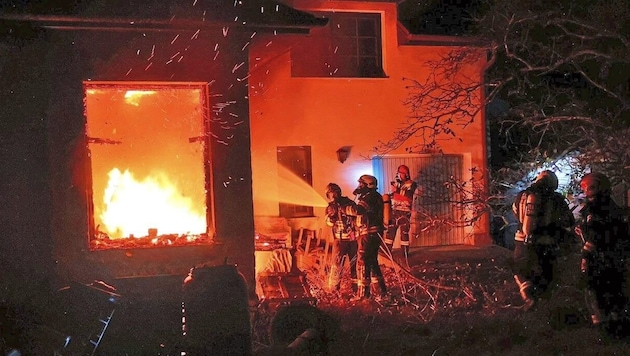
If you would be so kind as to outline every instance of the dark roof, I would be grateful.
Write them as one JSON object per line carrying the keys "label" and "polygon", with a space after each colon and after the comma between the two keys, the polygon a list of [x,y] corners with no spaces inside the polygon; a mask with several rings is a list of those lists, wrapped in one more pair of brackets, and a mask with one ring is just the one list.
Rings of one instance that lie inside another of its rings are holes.
{"label": "dark roof", "polygon": [[479,10],[482,1],[476,0],[430,0],[420,3],[414,0],[405,0],[398,4],[399,16],[399,20],[407,29],[410,33],[417,34],[454,36],[469,35],[472,33],[474,23],[472,19],[472,13]]}
{"label": "dark roof", "polygon": [[28,22],[33,25],[49,28],[81,28],[85,29],[96,28],[101,29],[105,28],[129,30],[166,29],[195,29],[211,26],[234,26],[257,30],[304,33],[313,27],[326,25],[328,20],[303,11],[297,10],[278,1],[270,0],[114,0],[91,1],[69,0],[52,0],[41,2],[22,0],[9,5],[3,5],[0,9],[0,18],[4,23],[17,22]]}

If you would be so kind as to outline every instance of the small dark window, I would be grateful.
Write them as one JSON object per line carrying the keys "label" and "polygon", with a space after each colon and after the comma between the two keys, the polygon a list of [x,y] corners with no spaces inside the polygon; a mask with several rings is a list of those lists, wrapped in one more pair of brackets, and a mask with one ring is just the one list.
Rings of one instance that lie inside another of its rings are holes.
{"label": "small dark window", "polygon": [[379,14],[345,13],[320,13],[319,15],[329,18],[329,23],[326,27],[313,29],[308,37],[301,37],[291,51],[292,63],[292,76],[297,77],[383,77],[381,41],[381,23]]}
{"label": "small dark window", "polygon": [[305,197],[295,196],[297,193],[285,190],[305,185],[312,187],[311,146],[288,146],[277,148],[277,161],[279,165],[279,187],[281,200],[279,204],[280,216],[285,218],[308,217],[313,216],[313,207],[298,204]]}

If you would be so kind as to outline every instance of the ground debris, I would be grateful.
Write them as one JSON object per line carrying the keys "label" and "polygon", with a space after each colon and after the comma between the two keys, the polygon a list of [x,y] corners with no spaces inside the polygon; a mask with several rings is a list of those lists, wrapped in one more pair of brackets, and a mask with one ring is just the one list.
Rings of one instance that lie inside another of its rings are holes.
{"label": "ground debris", "polygon": [[375,299],[356,301],[349,301],[352,291],[348,278],[344,279],[339,290],[328,288],[321,273],[306,271],[313,294],[317,299],[317,307],[339,322],[341,332],[329,343],[328,355],[465,355],[476,354],[491,355],[534,354],[630,354],[629,342],[609,343],[599,333],[588,325],[583,306],[583,292],[575,287],[575,278],[580,254],[562,256],[559,261],[558,283],[549,299],[543,300],[530,312],[525,313],[519,308],[522,303],[510,268],[511,250],[499,255],[470,257],[463,252],[446,259],[416,259],[411,268],[405,269],[394,263],[381,264],[392,301],[388,303]]}

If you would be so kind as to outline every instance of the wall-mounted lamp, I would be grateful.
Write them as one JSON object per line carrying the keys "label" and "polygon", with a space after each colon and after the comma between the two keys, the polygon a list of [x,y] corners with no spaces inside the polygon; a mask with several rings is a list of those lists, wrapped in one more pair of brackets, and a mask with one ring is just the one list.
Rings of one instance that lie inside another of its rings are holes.
{"label": "wall-mounted lamp", "polygon": [[351,146],[343,146],[336,151],[337,158],[339,162],[344,163],[348,158],[350,154],[351,148]]}

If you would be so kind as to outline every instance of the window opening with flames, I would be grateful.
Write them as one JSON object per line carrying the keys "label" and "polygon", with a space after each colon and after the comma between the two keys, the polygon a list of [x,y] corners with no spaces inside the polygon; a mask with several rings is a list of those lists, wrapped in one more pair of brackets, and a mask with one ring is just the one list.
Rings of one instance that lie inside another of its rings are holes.
{"label": "window opening with flames", "polygon": [[211,216],[211,192],[208,135],[208,98],[207,83],[158,83],[84,82],[87,147],[90,165],[88,174],[91,180],[89,242],[90,250],[207,244],[213,241],[213,220]]}

